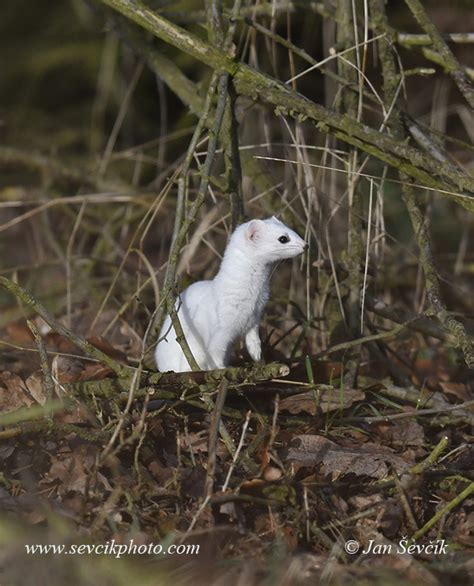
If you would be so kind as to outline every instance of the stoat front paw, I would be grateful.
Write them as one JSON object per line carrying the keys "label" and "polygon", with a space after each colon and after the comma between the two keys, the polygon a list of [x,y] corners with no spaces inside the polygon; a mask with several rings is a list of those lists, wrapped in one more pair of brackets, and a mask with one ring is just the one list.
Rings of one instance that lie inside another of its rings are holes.
{"label": "stoat front paw", "polygon": [[262,356],[261,343],[259,337],[252,332],[246,338],[246,346],[249,354],[253,361],[258,362],[260,361]]}
{"label": "stoat front paw", "polygon": [[253,361],[258,362],[261,360],[262,352],[260,346],[259,348],[255,348],[251,350],[249,348],[249,354]]}

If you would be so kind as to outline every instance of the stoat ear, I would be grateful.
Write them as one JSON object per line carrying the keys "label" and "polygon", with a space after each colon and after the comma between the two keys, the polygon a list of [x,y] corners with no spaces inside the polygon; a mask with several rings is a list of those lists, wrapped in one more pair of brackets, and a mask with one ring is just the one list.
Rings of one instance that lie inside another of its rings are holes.
{"label": "stoat ear", "polygon": [[261,223],[260,220],[252,220],[249,224],[247,228],[246,235],[248,240],[254,241],[257,240],[258,236],[259,236],[260,228],[259,224]]}

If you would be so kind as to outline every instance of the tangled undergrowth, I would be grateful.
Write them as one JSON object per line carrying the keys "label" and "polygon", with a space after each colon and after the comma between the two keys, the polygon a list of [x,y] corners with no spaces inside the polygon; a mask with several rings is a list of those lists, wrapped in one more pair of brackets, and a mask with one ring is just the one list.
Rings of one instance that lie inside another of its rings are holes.
{"label": "tangled undergrowth", "polygon": [[[430,3],[430,16],[443,33],[466,33],[437,38],[412,0],[403,3],[363,2],[223,2],[223,11],[208,15],[198,1],[131,3],[141,11],[123,16],[128,0],[43,2],[7,8],[0,24],[0,47],[15,56],[4,60],[7,89],[0,98],[4,119],[0,157],[0,580],[5,585],[122,584],[302,585],[317,584],[472,584],[474,573],[474,379],[471,365],[473,324],[472,167],[470,91],[470,24],[461,3]],[[191,282],[215,275],[228,236],[239,219],[275,215],[304,236],[311,246],[304,258],[280,264],[272,278],[272,296],[262,326],[264,363],[254,365],[238,345],[230,369],[205,373],[156,373],[150,358],[166,304]],[[451,59],[467,65],[459,73]]]}

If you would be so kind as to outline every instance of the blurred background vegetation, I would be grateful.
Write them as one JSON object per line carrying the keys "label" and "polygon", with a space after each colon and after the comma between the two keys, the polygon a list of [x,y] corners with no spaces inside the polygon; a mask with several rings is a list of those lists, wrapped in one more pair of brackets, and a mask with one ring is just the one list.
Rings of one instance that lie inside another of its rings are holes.
{"label": "blurred background vegetation", "polygon": [[[139,192],[133,202],[88,205],[73,247],[75,282],[83,284],[84,271],[91,277],[90,258],[94,264],[94,278],[109,279],[145,209],[163,187],[185,152],[196,118],[159,77],[144,64],[128,43],[122,41],[117,22],[100,3],[75,0],[61,2],[21,0],[4,5],[0,26],[1,74],[1,202],[0,215],[2,226],[40,202],[66,196],[104,191],[123,193],[131,189]],[[52,274],[62,274],[68,243],[81,206],[68,203],[42,211],[0,232],[0,265],[4,270],[25,266],[41,269],[24,273],[32,288],[43,290],[43,277],[52,287]],[[417,120],[448,136],[471,144],[472,117],[451,80],[439,68],[430,76],[411,76],[406,78],[407,111]],[[330,21],[297,1],[296,8],[256,17],[261,22],[319,60],[327,56]],[[463,209],[442,198],[429,196],[432,203],[434,246],[448,273],[460,271],[459,255],[472,250],[469,232],[473,220]],[[269,142],[270,146],[250,149],[250,153],[294,160],[294,149],[278,146],[293,142],[286,126],[261,106],[250,107],[243,99],[240,130],[241,148]],[[235,41],[242,58],[283,80],[292,76],[288,51],[240,22]],[[396,182],[384,185],[384,220],[392,256],[411,258],[413,235]],[[471,3],[458,1],[449,3],[431,2],[426,3],[441,32],[470,32],[474,23]],[[154,267],[165,261],[169,243],[173,189],[147,235],[146,250]],[[148,4],[200,35],[205,34],[201,1],[152,2]],[[306,188],[300,171],[276,161],[263,161],[264,168],[275,181],[277,198],[287,201],[289,190],[294,198]],[[204,97],[211,72],[202,64],[158,41],[155,46],[197,84],[197,89]],[[334,96],[334,83],[317,71],[300,78],[296,89],[316,101],[330,106]],[[343,186],[344,177],[321,177],[320,169],[304,170],[312,175],[321,213],[314,225],[318,234],[335,208],[324,199],[324,190],[331,180]],[[387,6],[391,24],[403,32],[420,32],[403,2],[390,1]],[[336,251],[345,244],[344,209],[331,221],[331,241]],[[398,49],[405,69],[430,66],[419,50]],[[453,141],[445,144],[452,156],[469,170],[473,151]],[[296,130],[311,147],[324,146],[325,137],[310,126],[301,123]],[[285,207],[261,197],[248,215],[278,212]],[[473,67],[472,44],[452,46],[461,63]],[[247,203],[259,194],[259,186],[252,178],[244,177],[244,195]],[[367,76],[377,84],[376,56],[371,48],[367,66]],[[94,286],[73,290],[79,299],[94,293]],[[378,113],[365,109],[364,119],[373,125],[378,119]],[[382,165],[372,161],[366,172],[380,176]],[[304,152],[308,161],[321,162],[320,155],[308,149]]]}

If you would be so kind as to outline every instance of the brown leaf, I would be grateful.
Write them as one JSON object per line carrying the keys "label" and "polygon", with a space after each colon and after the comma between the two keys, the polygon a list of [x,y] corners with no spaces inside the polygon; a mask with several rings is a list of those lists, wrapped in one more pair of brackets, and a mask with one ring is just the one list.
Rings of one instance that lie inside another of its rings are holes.
{"label": "brown leaf", "polygon": [[325,475],[330,475],[334,479],[344,475],[351,474],[358,476],[368,476],[374,478],[381,479],[387,476],[389,471],[387,461],[399,472],[406,468],[408,464],[405,460],[387,448],[369,443],[352,447],[342,447],[322,436],[314,435],[301,435],[294,438],[287,452],[285,459],[293,461],[305,466],[311,466],[319,464],[323,466]]}
{"label": "brown leaf", "polygon": [[80,379],[81,381],[102,380],[109,376],[114,372],[109,367],[100,363],[91,362],[87,362],[84,367],[81,373]]}
{"label": "brown leaf", "polygon": [[68,356],[56,355],[53,360],[52,365],[52,371],[55,378],[61,383],[77,382],[81,379],[81,375],[83,368],[83,361]]}
{"label": "brown leaf", "polygon": [[282,530],[284,538],[286,542],[287,547],[289,551],[295,551],[298,545],[298,533],[295,527],[290,525],[285,525]]}
{"label": "brown leaf", "polygon": [[267,484],[264,480],[257,478],[252,478],[254,479],[245,480],[241,483],[240,488],[240,490],[244,490],[246,491],[250,490],[259,489]]}
{"label": "brown leaf", "polygon": [[43,374],[41,370],[33,372],[26,380],[25,383],[32,397],[41,405],[45,405],[47,399],[47,395],[46,390],[44,384],[44,378]]}
{"label": "brown leaf", "polygon": [[88,470],[93,466],[94,460],[95,447],[82,445],[73,452],[58,456],[53,458],[51,467],[47,475],[47,479],[51,481],[59,480],[58,492],[63,495],[71,491],[79,492],[84,495],[86,486]]}
{"label": "brown leaf", "polygon": [[10,323],[6,326],[6,330],[9,340],[14,343],[21,345],[25,344],[30,345],[34,340],[33,336],[25,320],[21,319]]}
{"label": "brown leaf", "polygon": [[115,360],[126,363],[127,361],[127,356],[121,351],[112,346],[109,341],[101,336],[93,336],[89,338],[88,337],[87,341],[106,354]]}
{"label": "brown leaf", "polygon": [[[107,366],[98,362],[87,360],[82,360],[78,357],[59,355],[53,359],[53,371],[58,380],[63,383],[96,380],[102,380],[114,372]],[[117,361],[126,362],[127,358],[124,353],[116,349],[105,339],[101,337],[95,336],[88,339],[89,343]],[[71,349],[69,341],[61,337],[55,337],[57,348],[62,352],[71,353],[81,356],[82,352],[74,346]]]}
{"label": "brown leaf", "polygon": [[[208,439],[205,431],[201,431],[197,432],[190,432],[186,434],[180,435],[179,442],[180,440],[180,445],[185,452],[192,451],[195,453],[206,453],[208,450]],[[219,451],[219,443],[218,445],[218,453]]]}
{"label": "brown leaf", "polygon": [[0,412],[5,412],[15,410],[21,407],[33,405],[33,401],[29,395],[23,380],[17,375],[7,371],[0,373]]}
{"label": "brown leaf", "polygon": [[[342,369],[342,364],[338,362],[323,360],[319,360],[312,358],[311,361],[311,366],[314,382],[318,384],[329,384],[331,380],[333,380],[341,375]],[[308,375],[305,361],[298,359],[298,360],[290,364],[292,379],[297,381],[308,382]]]}
{"label": "brown leaf", "polygon": [[379,432],[384,443],[396,448],[404,448],[407,446],[425,446],[425,435],[422,426],[412,419],[408,419],[406,420],[397,420],[390,422],[385,422],[377,426]]}
{"label": "brown leaf", "polygon": [[53,360],[52,369],[55,378],[61,383],[67,383],[94,380],[101,380],[109,376],[112,372],[110,368],[100,363],[88,361],[68,356],[60,355],[56,355]]}
{"label": "brown leaf", "polygon": [[53,331],[49,331],[45,336],[45,341],[47,348],[58,351],[64,353],[75,354],[79,354],[79,349],[69,340],[60,334]]}
{"label": "brown leaf", "polygon": [[154,460],[148,465],[148,469],[152,475],[160,484],[165,485],[176,473],[176,468],[162,466],[162,465],[158,460]]}
{"label": "brown leaf", "polygon": [[93,413],[90,412],[85,405],[81,404],[76,404],[73,408],[69,406],[67,411],[57,413],[55,418],[59,421],[63,423],[75,424],[86,423],[97,427],[97,421]]}
{"label": "brown leaf", "polygon": [[457,541],[470,547],[474,547],[474,512],[470,512],[461,523],[457,523],[454,534]]}
{"label": "brown leaf", "polygon": [[448,382],[440,382],[439,385],[445,394],[452,395],[464,402],[469,401],[473,398],[471,394],[468,390],[465,384],[460,383]]}
{"label": "brown leaf", "polygon": [[351,406],[354,402],[363,400],[366,396],[362,391],[351,389],[345,389],[343,393],[336,389],[324,389],[319,392],[319,398],[317,398],[317,392],[310,391],[296,395],[290,396],[285,398],[280,401],[280,409],[292,413],[290,414],[308,413],[315,416],[317,412],[317,401],[322,413],[345,409]]}
{"label": "brown leaf", "polygon": [[206,472],[201,468],[193,467],[182,470],[181,477],[181,491],[188,496],[194,498],[200,498],[203,494],[206,476]]}
{"label": "brown leaf", "polygon": [[25,514],[25,519],[29,524],[33,525],[37,525],[44,522],[47,518],[47,515],[45,510],[39,510],[35,509]]}
{"label": "brown leaf", "polygon": [[385,499],[384,504],[381,508],[376,518],[377,522],[377,528],[382,532],[384,536],[390,539],[395,538],[398,533],[403,522],[403,510],[400,501],[397,499],[391,498],[393,499]]}

